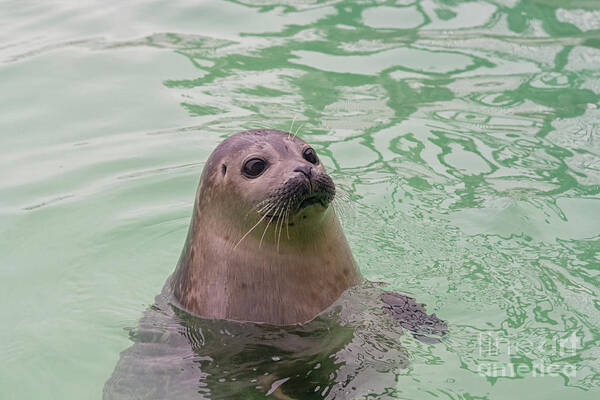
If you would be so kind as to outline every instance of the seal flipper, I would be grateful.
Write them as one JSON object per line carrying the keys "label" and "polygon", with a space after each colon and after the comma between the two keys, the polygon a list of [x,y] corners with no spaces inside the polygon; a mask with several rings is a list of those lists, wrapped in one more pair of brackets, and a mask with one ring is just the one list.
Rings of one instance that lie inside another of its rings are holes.
{"label": "seal flipper", "polygon": [[444,335],[448,332],[448,327],[446,322],[440,319],[434,314],[427,314],[424,305],[416,302],[415,299],[395,292],[385,292],[381,295],[381,299],[385,304],[383,307],[384,311],[389,314],[403,327],[410,331],[415,338],[425,343],[437,343],[441,342],[440,337]]}

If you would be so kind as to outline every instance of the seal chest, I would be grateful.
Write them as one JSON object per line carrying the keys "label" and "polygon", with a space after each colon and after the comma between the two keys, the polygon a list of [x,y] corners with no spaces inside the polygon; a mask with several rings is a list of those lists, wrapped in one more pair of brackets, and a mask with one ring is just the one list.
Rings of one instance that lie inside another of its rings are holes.
{"label": "seal chest", "polygon": [[171,282],[175,298],[185,310],[204,317],[287,325],[309,321],[339,298],[342,292],[360,281],[361,277],[331,203],[335,195],[335,185],[326,172],[313,148],[300,139],[286,132],[274,130],[250,130],[231,136],[218,145],[209,158],[203,170],[195,200],[193,215],[185,245]]}

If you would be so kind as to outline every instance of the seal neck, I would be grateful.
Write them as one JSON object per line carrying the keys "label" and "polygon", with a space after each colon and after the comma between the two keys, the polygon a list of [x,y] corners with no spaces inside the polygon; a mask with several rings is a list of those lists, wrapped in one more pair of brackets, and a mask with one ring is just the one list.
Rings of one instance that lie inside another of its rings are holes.
{"label": "seal neck", "polygon": [[239,241],[244,233],[235,228],[236,224],[225,224],[205,213],[195,213],[181,257],[172,281],[174,294],[179,303],[190,312],[206,317],[267,323],[279,325],[302,323],[310,320],[334,302],[342,292],[360,281],[360,275],[335,213],[331,210],[324,218],[318,229],[301,230],[302,226],[284,227],[268,227],[265,234],[251,234]]}

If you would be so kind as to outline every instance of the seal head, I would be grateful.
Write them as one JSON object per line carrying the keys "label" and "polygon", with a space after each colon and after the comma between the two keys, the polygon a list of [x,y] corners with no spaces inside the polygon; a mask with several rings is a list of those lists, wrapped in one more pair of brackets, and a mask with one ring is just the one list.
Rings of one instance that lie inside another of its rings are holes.
{"label": "seal head", "polygon": [[359,282],[361,278],[331,203],[335,195],[335,185],[326,172],[313,148],[300,139],[286,132],[274,130],[249,130],[229,137],[214,150],[204,167],[196,197],[192,219],[185,246],[171,282],[175,298],[184,309],[205,317],[285,325],[309,321],[335,301],[344,290]]}

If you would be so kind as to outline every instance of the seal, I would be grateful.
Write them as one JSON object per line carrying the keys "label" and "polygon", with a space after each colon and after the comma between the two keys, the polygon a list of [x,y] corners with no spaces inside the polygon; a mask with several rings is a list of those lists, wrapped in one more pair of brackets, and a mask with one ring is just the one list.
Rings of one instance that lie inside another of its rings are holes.
{"label": "seal", "polygon": [[403,326],[422,342],[437,343],[448,330],[447,324],[434,315],[427,314],[424,305],[405,295],[381,291],[379,286],[362,279],[332,205],[337,191],[313,148],[290,133],[273,130],[252,130],[239,133],[224,140],[211,154],[201,175],[187,238],[176,268],[151,306],[144,313],[136,328],[128,329],[132,345],[121,352],[119,360],[103,389],[103,400],[143,399],[154,400],[260,398],[268,395],[279,399],[302,398],[364,398],[386,393],[395,399],[396,373],[408,365],[410,355],[399,343]]}
{"label": "seal", "polygon": [[184,248],[171,281],[174,296],[183,309],[203,317],[283,325],[308,322],[333,303],[345,290],[362,280],[332,204],[336,189],[314,149],[304,141],[285,131],[260,129],[244,131],[231,136],[218,145],[205,164],[197,191],[191,223]]}

